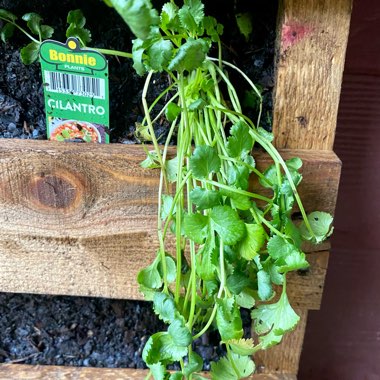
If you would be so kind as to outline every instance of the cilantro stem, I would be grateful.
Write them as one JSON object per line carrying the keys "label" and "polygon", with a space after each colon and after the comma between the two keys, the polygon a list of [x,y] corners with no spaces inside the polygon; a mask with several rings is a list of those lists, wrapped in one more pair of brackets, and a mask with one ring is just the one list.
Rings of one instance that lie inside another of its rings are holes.
{"label": "cilantro stem", "polygon": [[251,165],[241,160],[239,160],[235,158],[230,157],[221,155],[219,155],[220,158],[227,161],[233,162],[237,164],[242,165],[246,167],[256,174],[257,176],[270,185],[272,185],[268,180],[261,172]]}
{"label": "cilantro stem", "polygon": [[217,304],[215,303],[211,314],[209,319],[206,324],[201,331],[200,331],[195,335],[193,337],[193,341],[197,340],[199,338],[204,334],[206,333],[208,329],[211,325],[212,324],[216,314],[217,308]]}
{"label": "cilantro stem", "polygon": [[[180,127],[178,133],[178,139],[177,152],[178,162],[177,183],[181,180],[182,176],[183,163],[184,157],[187,151],[187,144],[190,144],[186,138],[188,131],[189,124],[186,100],[184,74],[179,74],[178,89],[180,97],[180,101],[182,108],[183,116],[180,121]],[[175,295],[175,303],[178,304],[179,302],[181,283],[181,272],[182,250],[181,244],[182,220],[183,197],[183,193],[180,192],[177,200],[176,217],[176,257],[177,261]]]}
{"label": "cilantro stem", "polygon": [[[225,276],[224,255],[224,245],[222,240],[220,240],[219,256],[220,276],[220,283],[219,290],[217,296],[217,298],[221,298],[223,291],[225,287],[225,280],[226,280]],[[215,302],[212,312],[209,319],[206,324],[201,331],[200,331],[193,337],[193,341],[194,341],[200,337],[206,332],[213,322],[214,319],[217,311],[217,303]]]}
{"label": "cilantro stem", "polygon": [[[175,100],[178,96],[178,94],[175,94],[171,99],[167,101],[165,105],[156,116],[152,121],[152,123],[155,123],[163,114],[167,108],[169,104]],[[153,107],[151,105],[151,109],[155,106],[153,104]]]}
{"label": "cilantro stem", "polygon": [[150,71],[147,76],[143,89],[142,96],[142,101],[145,115],[147,122],[148,129],[150,133],[152,140],[157,156],[157,157],[162,169],[160,169],[165,171],[163,164],[163,163],[160,149],[157,140],[155,136],[154,129],[152,123],[146,98],[149,85],[150,82],[154,71]]}
{"label": "cilantro stem", "polygon": [[173,199],[173,202],[170,209],[168,214],[168,218],[166,220],[163,232],[163,238],[165,239],[169,225],[170,221],[171,221],[173,216],[173,212],[179,197],[181,193],[183,188],[192,174],[192,170],[189,170],[185,177],[177,187],[176,189],[176,193]]}
{"label": "cilantro stem", "polygon": [[259,218],[262,223],[266,225],[269,229],[277,235],[285,239],[289,238],[284,234],[278,230],[268,221],[258,213],[257,213],[252,209],[250,209],[251,212],[253,216],[255,215]]}
{"label": "cilantro stem", "polygon": [[[162,97],[168,93],[176,84],[176,82],[174,82],[157,96],[156,98],[151,104],[149,108],[149,111],[150,113]],[[179,95],[177,92],[170,100],[166,102],[165,106],[162,108],[159,114],[160,115],[163,113],[170,103],[176,99]],[[143,125],[146,120],[146,118],[144,117],[142,123]],[[152,121],[154,122],[157,118],[159,116],[155,116],[157,117]]]}
{"label": "cilantro stem", "polygon": [[255,127],[252,121],[246,116],[235,111],[230,110],[225,108],[221,108],[221,111],[237,116],[244,120],[249,124],[251,128],[249,132],[254,139],[265,149],[267,153],[271,156],[275,163],[279,162],[283,169],[285,173],[294,194],[296,200],[304,221],[306,227],[313,238],[316,239],[314,232],[311,227],[304,208],[301,200],[288,168],[287,168],[286,164],[281,156],[276,149],[271,143],[267,141],[257,132]]}
{"label": "cilantro stem", "polygon": [[130,53],[125,52],[116,50],[99,48],[93,48],[85,46],[84,48],[89,50],[93,50],[103,54],[108,55],[120,56],[126,58],[132,59],[133,57],[134,56]]}
{"label": "cilantro stem", "polygon": [[257,199],[262,200],[268,203],[273,203],[272,199],[270,199],[264,196],[236,188],[227,185],[211,180],[204,179],[203,181],[219,188],[222,188],[235,193]]}
{"label": "cilantro stem", "polygon": [[314,232],[311,227],[307,216],[301,200],[295,185],[292,178],[291,174],[285,162],[281,156],[272,144],[268,142],[259,135],[256,131],[251,129],[250,132],[251,136],[255,138],[262,147],[270,154],[274,161],[280,163],[285,173],[291,187],[296,200],[304,221],[306,227],[314,239],[316,239]]}
{"label": "cilantro stem", "polygon": [[35,38],[24,29],[18,25],[18,24],[14,22],[1,17],[0,18],[1,19],[12,24],[16,27],[22,32],[30,39],[34,42],[40,45],[41,43],[41,41],[40,41]]}
{"label": "cilantro stem", "polygon": [[[243,77],[251,87],[259,98],[260,101],[259,106],[259,112],[257,120],[257,127],[260,123],[262,111],[262,103],[263,101],[261,93],[249,77],[240,69],[236,66],[227,61],[221,60],[221,62],[225,65],[232,68],[242,75]],[[207,57],[208,60],[213,61],[219,61],[220,59],[219,58]]]}

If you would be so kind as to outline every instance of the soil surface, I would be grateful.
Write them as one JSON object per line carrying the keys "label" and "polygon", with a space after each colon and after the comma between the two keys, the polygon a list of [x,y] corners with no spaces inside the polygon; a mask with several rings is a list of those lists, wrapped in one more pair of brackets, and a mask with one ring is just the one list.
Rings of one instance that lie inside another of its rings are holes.
{"label": "soil surface", "polygon": [[[72,297],[2,293],[0,299],[0,362],[20,362],[28,364],[41,364],[83,366],[112,367],[144,368],[144,363],[141,357],[143,348],[150,335],[160,330],[166,330],[164,324],[154,315],[150,303],[124,300],[113,300],[98,298]],[[194,343],[194,349],[204,358],[206,371],[210,368],[210,362],[220,357],[224,352],[218,344],[218,337],[216,332],[211,332]],[[245,310],[243,314],[245,337],[250,336],[250,320],[249,313]]]}
{"label": "soil surface", "polygon": [[[206,12],[216,17],[225,27],[222,39],[225,59],[235,64],[245,72],[262,90],[264,101],[262,124],[265,128],[270,129],[272,106],[273,68],[275,22],[277,5],[275,1],[268,4],[263,0],[248,4],[241,0],[227,0],[224,5],[222,12],[216,1],[207,3]],[[20,48],[31,42],[18,30],[8,44],[0,43],[0,138],[23,138],[46,139],[43,93],[39,63],[26,66],[21,63],[19,55]],[[52,0],[42,2],[38,0],[0,0],[0,7],[9,10],[19,16],[31,11],[39,13],[47,24],[54,26],[55,30],[53,38],[65,42],[66,18],[68,11],[81,8],[87,19],[87,26],[92,32],[92,46],[125,51],[130,51],[132,36],[128,28],[116,12],[98,0],[61,0],[58,14],[56,2]],[[129,60],[115,57],[107,57],[109,61],[110,79],[110,108],[111,142],[139,143],[134,134],[136,122],[141,121],[142,110],[141,95],[144,79],[136,75]],[[236,26],[235,14],[251,12],[253,30],[248,42]],[[243,104],[247,105],[243,111],[255,121],[256,110],[244,99],[247,86],[235,72],[230,72],[231,79],[238,89]],[[152,88],[148,95],[149,103],[166,87],[167,79],[165,74],[157,74],[152,82]],[[155,127],[163,142],[166,135],[166,124],[157,124]],[[163,105],[159,102],[155,108],[161,109]]]}
{"label": "soil surface", "polygon": [[[141,353],[146,341],[151,334],[164,327],[152,312],[150,303],[108,299],[0,293],[0,362],[21,362],[31,364],[49,364],[83,366],[144,368]],[[264,98],[263,126],[270,130],[272,106],[274,43],[277,2],[230,0],[223,2],[223,10],[217,2],[207,2],[206,12],[214,16],[226,26],[223,38],[224,58],[232,62],[245,71],[255,83],[260,85]],[[46,139],[44,108],[40,69],[38,64],[25,66],[20,62],[19,49],[29,41],[18,32],[8,44],[0,43],[0,138]],[[69,10],[81,8],[86,16],[88,28],[92,31],[92,46],[119,50],[130,51],[131,37],[128,29],[117,14],[98,0],[60,0],[58,15],[56,1],[50,0],[0,0],[0,7],[21,15],[27,12],[34,11],[42,15],[46,23],[55,27],[54,39],[65,41],[66,15]],[[128,60],[109,57],[110,79],[111,141],[130,144],[139,142],[134,135],[136,122],[140,121],[142,113],[140,98],[144,79],[135,75]],[[209,369],[209,361],[217,359],[223,353],[216,333],[211,333],[195,343],[195,349],[205,359],[205,370]],[[252,16],[253,31],[248,41],[240,33],[236,25],[235,14],[240,12],[250,12]],[[148,101],[152,101],[166,84],[166,75],[157,73]],[[237,75],[231,72],[230,77],[237,87],[243,101],[247,88]],[[250,317],[242,310],[246,337],[250,332]],[[255,111],[247,102],[245,113],[254,119]],[[165,137],[165,125],[156,125],[157,133]]]}

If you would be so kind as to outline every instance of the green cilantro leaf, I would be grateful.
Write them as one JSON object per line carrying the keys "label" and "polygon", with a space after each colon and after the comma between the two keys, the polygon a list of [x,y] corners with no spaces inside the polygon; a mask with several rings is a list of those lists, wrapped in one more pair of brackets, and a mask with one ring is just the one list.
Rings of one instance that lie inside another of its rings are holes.
{"label": "green cilantro leaf", "polygon": [[223,341],[226,342],[232,339],[239,339],[243,337],[243,333],[242,322],[241,318],[240,311],[235,301],[234,296],[229,298],[217,299],[217,304],[216,323],[220,334]]}
{"label": "green cilantro leaf", "polygon": [[175,120],[180,114],[182,109],[176,104],[172,102],[170,102],[166,108],[165,111],[165,115],[169,122],[171,122]]}
{"label": "green cilantro leaf", "polygon": [[329,213],[316,211],[309,214],[308,217],[308,221],[315,236],[311,235],[304,222],[301,223],[300,228],[301,234],[304,239],[313,241],[315,243],[320,243],[328,237],[330,236],[333,230],[332,226],[333,218]]}
{"label": "green cilantro leaf", "polygon": [[196,205],[199,210],[203,210],[211,208],[215,206],[220,205],[222,199],[221,194],[220,192],[213,190],[209,190],[198,187],[195,187],[190,193],[190,198],[192,202]]}
{"label": "green cilantro leaf", "polygon": [[183,376],[182,372],[178,372],[180,371],[172,373],[171,372],[169,379],[170,380],[183,380]]}
{"label": "green cilantro leaf", "polygon": [[207,178],[209,174],[219,172],[221,164],[221,162],[216,150],[214,148],[207,145],[203,145],[197,147],[194,151],[190,159],[190,168],[192,171],[195,178],[202,179]]}
{"label": "green cilantro leaf", "polygon": [[237,24],[240,32],[245,37],[246,41],[248,41],[253,29],[252,26],[252,21],[251,14],[246,12],[244,13],[238,13],[235,15]]}
{"label": "green cilantro leaf", "polygon": [[178,361],[187,355],[188,350],[187,346],[176,345],[173,340],[172,335],[167,332],[159,332],[152,335],[148,340],[143,350],[142,356],[144,361],[146,362],[148,366],[161,362],[165,364],[171,363],[175,361]]}
{"label": "green cilantro leaf", "polygon": [[195,372],[201,371],[203,367],[203,360],[197,353],[193,352],[191,352],[190,354],[189,352],[188,364],[187,362],[184,369],[184,373],[186,377]]}
{"label": "green cilantro leaf", "polygon": [[237,380],[244,379],[251,375],[255,370],[255,364],[249,356],[241,356],[232,352],[230,355],[230,360],[226,357],[221,358],[217,363],[213,362],[211,365],[211,380]]}
{"label": "green cilantro leaf", "polygon": [[1,30],[0,33],[1,40],[5,43],[13,36],[15,28],[14,24],[8,23],[6,23]]}
{"label": "green cilantro leaf", "polygon": [[236,164],[238,165],[233,165],[228,167],[227,175],[228,177],[228,181],[229,185],[245,190],[247,190],[249,185],[249,178],[250,170],[244,165]]}
{"label": "green cilantro leaf", "polygon": [[152,264],[145,268],[140,271],[137,278],[139,284],[147,288],[156,289],[160,288],[162,285],[162,279],[159,272],[157,268],[157,264],[158,263],[154,262]]}
{"label": "green cilantro leaf", "polygon": [[141,39],[134,39],[132,42],[132,51],[133,67],[135,70],[137,74],[141,76],[145,74],[146,70],[145,66],[143,62],[143,57],[145,49],[144,41]]}
{"label": "green cilantro leaf", "polygon": [[157,11],[153,8],[150,0],[108,0],[128,25],[136,37],[144,40],[148,38],[150,31],[152,26],[158,25],[160,20]]}
{"label": "green cilantro leaf", "polygon": [[246,274],[237,270],[233,270],[235,271],[230,275],[227,278],[226,284],[228,289],[234,294],[236,295],[242,292],[243,289],[247,287],[252,285],[251,281],[247,276]]}
{"label": "green cilantro leaf", "polygon": [[249,133],[249,128],[247,124],[243,122],[239,122],[232,126],[230,132],[231,136],[228,139],[227,145],[226,147],[228,152],[231,157],[240,157],[243,155],[245,155],[251,151],[253,146],[253,139]]}
{"label": "green cilantro leaf", "polygon": [[269,273],[262,269],[257,272],[258,290],[258,294],[261,300],[267,300],[271,298],[273,294],[272,284],[271,281],[271,277]]}
{"label": "green cilantro leaf", "polygon": [[295,171],[299,170],[302,166],[303,164],[302,160],[298,157],[293,157],[293,158],[286,160],[286,166],[287,166],[289,170],[293,170]]}
{"label": "green cilantro leaf", "polygon": [[245,339],[241,338],[243,339],[233,339],[227,342],[232,350],[235,354],[240,355],[246,356],[251,355],[255,352],[255,349],[253,339],[249,338],[250,339]]}
{"label": "green cilantro leaf", "polygon": [[83,13],[80,9],[76,9],[69,12],[67,18],[67,23],[69,24],[73,24],[80,28],[82,28],[85,26],[86,22],[86,18],[84,17]]}
{"label": "green cilantro leaf", "polygon": [[247,309],[251,309],[255,304],[255,293],[253,289],[249,288],[245,288],[237,295],[236,296],[236,301],[239,306]]}
{"label": "green cilantro leaf", "polygon": [[154,310],[158,317],[166,323],[170,323],[175,319],[176,313],[176,309],[174,301],[170,296],[164,293],[162,293],[156,292],[154,296],[153,303]]}
{"label": "green cilantro leaf", "polygon": [[262,345],[262,348],[265,349],[273,345],[278,343],[281,339],[284,333],[294,329],[300,319],[289,304],[288,298],[285,292],[283,292],[278,302],[273,304],[259,305],[256,309],[252,311],[251,315],[254,322],[254,328],[256,333],[260,335],[259,340]]}
{"label": "green cilantro leaf", "polygon": [[156,363],[149,365],[149,369],[151,370],[153,377],[156,380],[165,380],[166,377],[167,379],[167,372],[164,365],[161,363]]}
{"label": "green cilantro leaf", "polygon": [[264,229],[262,225],[254,224],[245,224],[246,231],[246,235],[240,242],[237,248],[241,256],[248,261],[253,259],[259,252],[265,242],[265,238],[266,234]]}
{"label": "green cilantro leaf", "polygon": [[198,99],[189,104],[188,109],[190,111],[197,111],[203,109],[207,104],[207,102],[202,98],[198,98]]}
{"label": "green cilantro leaf", "polygon": [[69,12],[67,18],[67,22],[69,25],[66,31],[66,37],[74,37],[78,39],[85,47],[91,40],[91,33],[88,29],[84,28],[86,23],[86,19],[80,9],[76,9],[78,10],[73,10]]}
{"label": "green cilantro leaf", "polygon": [[269,241],[267,245],[268,252],[271,257],[276,260],[275,262],[278,267],[278,272],[283,273],[294,270],[303,269],[307,268],[309,266],[307,262],[305,254],[302,252],[295,246],[282,237],[278,236],[273,236]]}
{"label": "green cilantro leaf", "polygon": [[185,0],[183,6],[178,12],[179,17],[182,27],[188,30],[192,34],[196,34],[198,30],[198,26],[200,25],[203,20],[204,16],[204,6],[201,0]]}
{"label": "green cilantro leaf", "polygon": [[215,275],[214,274],[216,270],[216,265],[214,261],[215,255],[215,236],[212,232],[208,237],[204,245],[197,256],[198,260],[197,271],[198,276],[205,281],[214,279]]}
{"label": "green cilantro leaf", "polygon": [[[174,281],[175,281],[176,275],[176,264],[174,260],[170,255],[166,255],[165,258],[166,263],[167,281],[170,283]],[[158,270],[161,276],[162,277],[163,277],[162,262],[160,261],[157,267]]]}
{"label": "green cilantro leaf", "polygon": [[[161,219],[164,220],[168,217],[169,214],[171,209],[173,206],[173,202],[174,200],[172,196],[165,194],[163,195],[162,196],[161,215]],[[173,214],[174,215],[175,213],[175,207],[174,205]]]}
{"label": "green cilantro leaf", "polygon": [[161,18],[161,25],[160,23],[161,28],[165,30],[175,28],[177,28],[178,24],[178,7],[173,3],[165,3],[162,8],[162,11],[160,16]]}
{"label": "green cilantro leaf", "polygon": [[302,241],[302,237],[300,231],[297,227],[292,221],[291,219],[287,218],[286,217],[285,226],[285,234],[290,237],[293,241],[294,245],[298,248],[302,247],[301,246]]}
{"label": "green cilantro leaf", "polygon": [[166,170],[167,178],[169,182],[175,182],[177,178],[178,170],[178,156],[177,156],[174,158],[166,161],[165,166],[166,166]]}
{"label": "green cilantro leaf", "polygon": [[[243,210],[248,210],[251,208],[252,204],[250,199],[248,196],[240,194],[232,190],[222,189],[220,191],[222,195],[229,197],[231,201],[231,206],[236,209]],[[231,185],[230,187],[234,189],[235,187]]]}
{"label": "green cilantro leaf", "polygon": [[34,62],[38,59],[39,55],[40,44],[39,44],[35,42],[31,42],[20,50],[20,54],[22,62],[26,65],[28,65]]}
{"label": "green cilantro leaf", "polygon": [[274,140],[274,136],[273,133],[267,131],[263,128],[258,126],[257,131],[261,137],[265,139],[268,142],[272,142]]}
{"label": "green cilantro leaf", "polygon": [[187,214],[185,215],[183,224],[185,233],[189,238],[195,242],[200,244],[204,242],[205,238],[209,235],[209,217],[203,215],[199,213],[194,214]]}
{"label": "green cilantro leaf", "polygon": [[260,178],[259,181],[262,186],[266,188],[272,188],[277,185],[278,181],[277,173],[275,165],[271,165],[263,172],[264,178]]}
{"label": "green cilantro leaf", "polygon": [[177,346],[187,347],[192,341],[192,336],[189,330],[185,325],[183,317],[179,318],[175,318],[168,328],[168,332],[172,339],[173,343]]}
{"label": "green cilantro leaf", "polygon": [[8,22],[15,22],[18,18],[18,17],[9,11],[4,9],[0,8],[0,18],[3,19]]}
{"label": "green cilantro leaf", "polygon": [[307,262],[305,253],[302,252],[298,250],[293,250],[290,254],[276,261],[276,265],[278,265],[278,271],[281,273],[303,269],[307,269],[309,266],[308,262]]}
{"label": "green cilantro leaf", "polygon": [[40,26],[41,34],[41,38],[44,39],[42,40],[51,38],[54,32],[54,28],[51,27],[47,25],[42,25]]}
{"label": "green cilantro leaf", "polygon": [[173,46],[171,41],[162,39],[153,43],[147,51],[149,59],[148,58],[148,63],[152,70],[157,71],[163,71],[167,66],[172,57],[173,53]]}
{"label": "green cilantro leaf", "polygon": [[140,163],[140,166],[145,169],[159,168],[160,166],[159,162],[158,164],[158,160],[157,153],[154,151],[147,151],[147,158]]}
{"label": "green cilantro leaf", "polygon": [[180,46],[171,62],[167,68],[171,71],[175,71],[182,72],[186,70],[191,71],[201,66],[205,59],[207,53],[209,49],[209,44],[205,40],[199,39],[195,40],[191,38],[189,38],[184,44]]}
{"label": "green cilantro leaf", "polygon": [[264,263],[263,264],[263,268],[270,274],[271,280],[274,284],[278,285],[282,285],[284,280],[284,275],[279,272],[279,267],[271,261],[269,260],[268,260]]}
{"label": "green cilantro leaf", "polygon": [[282,237],[276,235],[276,236],[271,237],[269,241],[268,242],[267,247],[269,255],[273,258],[276,259],[290,255],[296,248],[295,246],[294,246],[285,239]]}
{"label": "green cilantro leaf", "polygon": [[210,214],[210,218],[212,222],[212,227],[218,234],[225,244],[229,245],[233,245],[243,238],[246,230],[244,222],[240,218],[235,210],[228,206],[216,206],[211,210]]}
{"label": "green cilantro leaf", "polygon": [[203,25],[206,30],[207,35],[210,36],[212,41],[214,42],[218,42],[220,40],[219,36],[222,35],[223,31],[223,25],[219,24],[215,18],[210,16],[205,16],[204,18]]}
{"label": "green cilantro leaf", "polygon": [[22,18],[25,21],[27,21],[27,25],[31,32],[34,34],[39,36],[40,34],[40,26],[42,19],[42,18],[39,14],[31,12],[23,15]]}

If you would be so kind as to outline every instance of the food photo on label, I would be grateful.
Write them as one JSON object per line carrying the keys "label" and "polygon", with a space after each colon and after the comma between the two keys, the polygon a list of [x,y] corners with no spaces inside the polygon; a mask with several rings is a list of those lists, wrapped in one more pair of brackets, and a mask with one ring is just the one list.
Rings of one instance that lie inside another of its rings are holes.
{"label": "food photo on label", "polygon": [[51,140],[62,142],[77,142],[100,143],[104,142],[105,134],[105,130],[104,126],[97,124],[95,125],[91,123],[83,121],[69,120],[62,119],[58,118],[51,118],[49,121],[49,128],[51,132],[50,139]]}

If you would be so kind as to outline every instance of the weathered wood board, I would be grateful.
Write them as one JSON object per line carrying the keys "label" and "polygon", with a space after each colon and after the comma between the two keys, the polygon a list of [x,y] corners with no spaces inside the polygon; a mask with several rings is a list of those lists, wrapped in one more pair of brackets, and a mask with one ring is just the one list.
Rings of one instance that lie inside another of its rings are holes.
{"label": "weathered wood board", "polygon": [[[144,380],[148,372],[146,370],[124,369],[92,368],[69,367],[59,366],[35,366],[15,364],[4,364],[0,366],[0,380],[85,380],[96,380],[100,379],[105,380]],[[296,380],[296,376],[291,374],[257,374],[248,378],[248,380]]]}
{"label": "weathered wood board", "polygon": [[282,0],[279,15],[277,39],[276,73],[275,84],[273,124],[273,130],[275,137],[275,143],[278,148],[326,150],[332,150],[334,141],[337,116],[348,35],[352,5],[352,0]]}
{"label": "weathered wood board", "polygon": [[[135,282],[137,272],[154,258],[157,245],[156,226],[158,171],[142,169],[139,164],[146,155],[141,147],[116,145],[108,146],[69,145],[49,142],[7,141],[0,144],[0,259],[2,263],[0,270],[0,291],[112,297],[117,298],[139,298]],[[299,155],[304,161],[304,180],[300,187],[300,193],[305,199],[305,207],[308,212],[317,209],[333,212],[337,191],[341,163],[332,152],[282,151],[285,157]],[[256,158],[259,167],[265,167],[270,164],[269,158],[260,154]],[[327,249],[325,244],[318,249]]]}

